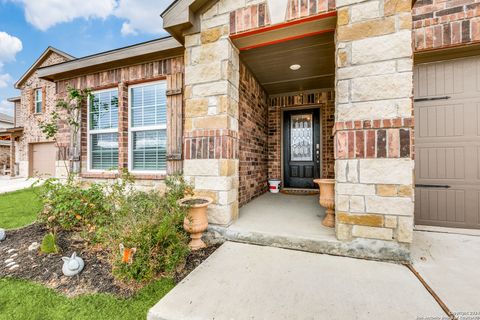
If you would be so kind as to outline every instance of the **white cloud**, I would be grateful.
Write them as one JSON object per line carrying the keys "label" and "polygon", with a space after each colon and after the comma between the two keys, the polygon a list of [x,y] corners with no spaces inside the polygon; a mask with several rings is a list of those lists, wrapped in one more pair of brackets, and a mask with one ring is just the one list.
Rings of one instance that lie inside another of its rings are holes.
{"label": "white cloud", "polygon": [[13,116],[13,104],[9,102],[6,100],[1,100],[0,103],[0,113],[2,113]]}
{"label": "white cloud", "polygon": [[159,34],[164,32],[162,28],[162,21],[159,14],[174,0],[10,0],[22,5],[25,12],[25,17],[28,22],[40,30],[45,31],[58,24],[72,21],[77,18],[92,19],[98,18],[103,19],[114,16],[120,19],[124,20],[121,30],[122,35],[133,35],[140,32],[152,34]]}
{"label": "white cloud", "polygon": [[164,32],[162,25],[162,20],[159,14],[173,1],[169,0],[119,0],[118,5],[114,12],[115,16],[121,19],[125,19],[127,21],[123,23],[121,31],[123,35],[134,35],[140,32],[155,34],[159,34]]}
{"label": "white cloud", "polygon": [[22,42],[16,37],[12,36],[5,32],[0,31],[0,69],[4,63],[14,61],[16,54],[22,50]]}
{"label": "white cloud", "polygon": [[12,80],[11,76],[7,73],[2,72],[4,64],[10,62],[15,61],[16,54],[22,50],[22,42],[18,38],[11,35],[5,32],[0,31],[0,88],[6,88]]}
{"label": "white cloud", "polygon": [[116,5],[116,0],[29,0],[12,0],[22,4],[25,11],[25,17],[28,22],[40,30],[45,31],[57,24],[71,21],[77,18],[83,18],[87,19],[94,18],[98,18],[105,19],[112,13]]}
{"label": "white cloud", "polygon": [[0,74],[0,88],[4,88],[8,87],[9,84],[12,79],[11,77],[8,73],[6,74]]}

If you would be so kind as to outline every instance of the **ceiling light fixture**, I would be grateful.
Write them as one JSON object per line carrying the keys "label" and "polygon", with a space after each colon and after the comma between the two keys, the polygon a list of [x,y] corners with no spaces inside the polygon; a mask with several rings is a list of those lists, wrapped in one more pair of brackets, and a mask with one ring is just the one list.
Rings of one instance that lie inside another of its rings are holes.
{"label": "ceiling light fixture", "polygon": [[302,66],[298,64],[294,64],[290,66],[290,69],[294,71],[299,70],[301,67]]}

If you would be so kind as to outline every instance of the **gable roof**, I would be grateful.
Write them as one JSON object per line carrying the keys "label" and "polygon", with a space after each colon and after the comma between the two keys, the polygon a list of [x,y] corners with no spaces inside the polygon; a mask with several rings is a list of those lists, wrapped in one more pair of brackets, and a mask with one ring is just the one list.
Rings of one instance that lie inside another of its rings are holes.
{"label": "gable roof", "polygon": [[184,51],[183,47],[180,43],[170,36],[161,38],[116,49],[103,52],[49,66],[46,66],[38,69],[38,76],[43,79],[54,81],[114,68],[121,67],[149,60],[182,55]]}
{"label": "gable roof", "polygon": [[187,29],[194,26],[194,13],[211,0],[176,0],[160,14],[163,19],[163,28],[171,34],[177,40],[182,43],[184,42],[183,35],[183,30]]}
{"label": "gable roof", "polygon": [[19,89],[21,85],[30,75],[34,73],[36,69],[47,57],[52,52],[62,56],[68,59],[69,60],[75,59],[76,58],[64,52],[53,47],[49,46],[33,64],[21,77],[15,84],[15,88]]}
{"label": "gable roof", "polygon": [[17,97],[12,97],[7,99],[8,102],[14,102],[21,101],[21,96],[15,96]]}

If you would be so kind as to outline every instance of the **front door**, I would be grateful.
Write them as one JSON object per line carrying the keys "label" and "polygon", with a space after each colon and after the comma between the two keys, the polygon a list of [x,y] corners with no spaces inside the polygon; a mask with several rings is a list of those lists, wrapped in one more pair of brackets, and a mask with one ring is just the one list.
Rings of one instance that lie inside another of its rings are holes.
{"label": "front door", "polygon": [[289,111],[284,113],[284,186],[288,188],[316,188],[312,180],[320,177],[320,138],[319,109],[308,109],[310,110]]}

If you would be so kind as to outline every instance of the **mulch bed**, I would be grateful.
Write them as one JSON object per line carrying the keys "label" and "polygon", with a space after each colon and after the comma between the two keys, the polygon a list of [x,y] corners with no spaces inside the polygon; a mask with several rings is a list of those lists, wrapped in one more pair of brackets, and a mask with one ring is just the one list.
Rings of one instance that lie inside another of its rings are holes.
{"label": "mulch bed", "polygon": [[[112,268],[108,261],[107,252],[100,250],[93,250],[78,234],[71,232],[58,232],[57,237],[57,244],[61,252],[57,254],[46,255],[37,250],[29,251],[28,247],[34,242],[41,243],[43,237],[48,232],[44,225],[38,224],[33,224],[17,230],[7,231],[7,239],[0,243],[0,277],[10,277],[34,281],[56,290],[70,297],[82,294],[99,293],[109,293],[124,297],[130,297],[138,290],[140,286],[127,285],[115,279],[111,273]],[[178,270],[174,278],[177,284],[219,247],[218,245],[191,252],[187,258],[184,266]],[[67,277],[63,275],[62,270],[63,262],[60,257],[71,256],[74,251],[85,261],[85,267],[79,276]],[[12,259],[18,267],[11,269],[12,265],[7,266],[5,260]]]}

